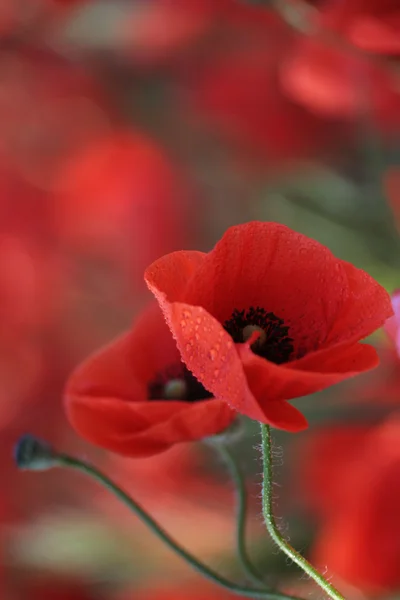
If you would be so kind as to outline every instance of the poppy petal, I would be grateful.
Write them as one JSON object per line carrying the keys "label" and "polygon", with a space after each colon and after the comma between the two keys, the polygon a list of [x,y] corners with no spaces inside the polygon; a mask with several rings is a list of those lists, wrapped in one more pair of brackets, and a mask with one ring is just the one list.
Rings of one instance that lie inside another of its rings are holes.
{"label": "poppy petal", "polygon": [[341,260],[341,267],[346,276],[346,287],[348,291],[336,319],[333,323],[326,340],[325,345],[340,342],[352,342],[365,338],[384,324],[387,319],[393,315],[393,310],[390,297],[384,288],[377,283],[370,275],[347,262]]}
{"label": "poppy petal", "polygon": [[67,411],[69,419],[75,430],[91,442],[119,454],[134,457],[150,456],[167,449],[176,443],[192,441],[211,436],[226,429],[235,418],[235,413],[222,401],[215,400],[193,403],[174,401],[124,402],[119,398],[112,398],[67,394]]}
{"label": "poppy petal", "polygon": [[264,421],[276,428],[291,432],[297,432],[305,429],[309,426],[307,420],[298,409],[288,402],[284,401],[277,401],[273,400],[265,404],[264,413]]}
{"label": "poppy petal", "polygon": [[[235,309],[241,310],[259,306],[285,320],[285,324],[290,326],[291,337],[298,339],[305,333],[310,338],[310,320],[304,313],[304,306],[308,307],[307,313],[313,317],[312,331],[315,338],[314,346],[322,339],[337,310],[337,303],[341,299],[344,281],[341,273],[336,268],[338,261],[329,250],[317,242],[278,223],[260,222],[255,221],[238,226],[231,227],[204,260],[193,279],[189,283],[184,302],[202,306],[221,322],[229,319]],[[329,303],[325,301],[327,288],[330,292]]]}
{"label": "poppy petal", "polygon": [[[248,344],[238,344],[237,347],[252,395],[256,400],[257,406],[252,407],[246,406],[246,414],[252,418],[257,418],[251,414],[259,415],[260,409],[264,415],[263,422],[269,423],[268,416],[269,404],[273,399],[282,401],[314,393],[377,365],[378,361],[376,350],[371,346],[363,344],[357,344],[350,347],[341,347],[316,353],[318,360],[311,361],[311,355],[303,360],[304,369],[299,368],[303,361],[297,361],[283,365],[277,365],[254,354]],[[312,366],[316,370],[311,370]]]}
{"label": "poppy petal", "polygon": [[229,404],[235,407],[246,404],[249,391],[241,362],[232,339],[219,322],[215,319],[201,307],[176,302],[172,303],[164,302],[163,307],[166,318],[169,323],[182,358],[188,368],[203,385],[216,397],[224,400]]}
{"label": "poppy petal", "polygon": [[162,257],[150,265],[146,270],[145,275],[145,279],[149,288],[154,294],[160,304],[167,299],[170,301],[182,300],[189,281],[200,266],[207,255],[204,253],[196,251],[177,251]]}
{"label": "poppy petal", "polygon": [[202,256],[186,280],[180,275],[181,263],[185,263],[187,253],[173,253],[162,258],[148,268],[145,276],[147,284],[160,303],[179,302],[203,307],[222,324],[229,319],[234,310],[246,310],[253,306],[262,308],[283,320],[295,342],[295,353],[302,354],[313,351],[325,345],[364,337],[380,326],[391,313],[390,302],[384,289],[365,273],[338,259],[325,246],[280,224],[272,223],[251,222],[243,225],[231,227],[210,253]]}
{"label": "poppy petal", "polygon": [[135,340],[132,332],[128,332],[115,340],[90,357],[79,366],[71,376],[67,385],[68,393],[79,396],[88,395],[94,397],[117,397],[123,400],[137,402],[144,401],[146,397],[146,389],[141,381],[133,375],[132,368],[135,359],[135,355],[132,350],[135,345]]}

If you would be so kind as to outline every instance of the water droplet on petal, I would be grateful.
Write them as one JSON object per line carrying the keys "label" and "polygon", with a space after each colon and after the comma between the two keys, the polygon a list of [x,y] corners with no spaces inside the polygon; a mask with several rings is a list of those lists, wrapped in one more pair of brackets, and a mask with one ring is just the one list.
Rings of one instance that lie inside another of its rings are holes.
{"label": "water droplet on petal", "polygon": [[215,359],[217,356],[217,350],[216,352],[215,348],[211,348],[209,352],[209,356],[211,360],[215,360]]}

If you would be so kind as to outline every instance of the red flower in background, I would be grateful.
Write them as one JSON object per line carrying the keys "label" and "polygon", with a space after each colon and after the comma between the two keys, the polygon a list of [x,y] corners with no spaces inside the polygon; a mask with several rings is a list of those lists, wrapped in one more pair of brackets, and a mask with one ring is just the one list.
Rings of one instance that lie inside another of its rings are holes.
{"label": "red flower in background", "polygon": [[400,434],[400,420],[398,415],[377,426],[347,427],[326,428],[311,437],[306,443],[300,466],[302,472],[301,485],[310,507],[322,516],[322,522],[313,551],[314,562],[367,593],[380,594],[398,589],[400,585],[400,517],[398,508],[400,501],[400,454],[398,441]]}
{"label": "red flower in background", "polygon": [[252,222],[230,228],[210,253],[176,252],[159,259],[146,270],[145,280],[161,306],[185,364],[199,381],[215,396],[249,417],[289,431],[297,431],[307,426],[304,416],[286,400],[313,393],[376,366],[378,362],[376,352],[371,346],[357,343],[383,324],[392,313],[390,297],[370,276],[348,263],[335,258],[324,246],[279,224]]}
{"label": "red flower in background", "polygon": [[57,222],[62,239],[71,247],[84,254],[89,251],[101,256],[113,256],[117,262],[125,264],[136,277],[142,281],[142,273],[147,264],[162,254],[179,246],[188,228],[186,219],[188,194],[182,176],[158,145],[143,133],[118,131],[84,146],[65,162],[57,177]]}
{"label": "red flower in background", "polygon": [[[313,516],[317,515],[327,518],[335,514],[339,507],[345,503],[351,483],[351,469],[342,470],[346,461],[355,465],[362,461],[368,436],[374,427],[369,424],[349,424],[345,426],[337,426],[323,427],[307,435],[304,441],[294,447],[294,459],[296,463],[296,483],[299,488],[299,496]],[[339,486],[338,483],[343,476],[343,485]]]}
{"label": "red flower in background", "polygon": [[60,262],[51,239],[52,227],[45,195],[16,177],[1,164],[0,169],[0,370],[1,387],[0,396],[0,429],[13,420],[27,400],[35,395],[44,374],[44,364],[43,359],[44,339],[47,339],[59,316],[64,281]]}
{"label": "red flower in background", "polygon": [[[364,115],[368,110],[384,126],[399,125],[400,94],[397,74],[390,70],[389,60],[400,55],[400,14],[396,0],[350,0],[346,2],[337,2],[326,0],[319,4],[320,13],[317,22],[317,35],[303,37],[282,69],[282,79],[284,87],[291,96],[314,111],[327,116],[350,118]],[[386,68],[382,68],[369,54],[379,58],[379,60],[387,59]],[[365,57],[360,56],[357,50],[365,51]],[[332,34],[337,37],[335,42],[329,39]]]}
{"label": "red flower in background", "polygon": [[222,431],[234,420],[236,414],[221,400],[216,400],[193,376],[182,363],[175,343],[157,305],[153,305],[140,316],[130,331],[90,358],[71,376],[66,389],[66,406],[69,420],[78,433],[93,443],[118,453],[134,457],[148,456],[165,450],[177,443],[198,440]]}
{"label": "red flower in background", "polygon": [[71,505],[77,497],[65,476],[55,486],[52,474],[38,485],[37,480],[17,470],[13,458],[13,448],[18,437],[32,429],[55,444],[69,440],[73,437],[67,426],[60,396],[65,379],[76,359],[64,342],[62,329],[68,312],[65,308],[69,280],[55,242],[51,203],[47,194],[20,178],[0,161],[0,378],[1,382],[0,401],[0,434],[3,452],[0,457],[0,470],[7,483],[0,493],[0,545],[4,547],[5,521],[11,527],[49,510],[49,506],[67,502]]}
{"label": "red flower in background", "polygon": [[[45,330],[53,324],[59,301],[57,290],[61,280],[57,272],[57,260],[46,253],[46,243],[35,238],[32,231],[28,234],[23,223],[20,227],[10,219],[6,218],[5,206],[10,199],[2,196],[2,231],[0,231],[0,378],[2,382],[0,396],[0,428],[6,427],[16,416],[30,397],[35,394],[44,374],[43,350],[42,337]],[[19,198],[12,197],[14,204],[18,204]],[[23,221],[23,210],[21,206],[21,217]]]}
{"label": "red flower in background", "polygon": [[293,31],[273,12],[262,6],[237,5],[228,10],[219,24],[219,34],[223,41],[212,45],[205,59],[189,66],[187,78],[183,80],[183,96],[200,116],[206,124],[241,151],[246,150],[271,160],[290,159],[312,155],[323,148],[328,140],[331,147],[345,131],[337,124],[333,124],[307,110],[282,92],[279,77],[279,66],[288,54],[295,38]]}

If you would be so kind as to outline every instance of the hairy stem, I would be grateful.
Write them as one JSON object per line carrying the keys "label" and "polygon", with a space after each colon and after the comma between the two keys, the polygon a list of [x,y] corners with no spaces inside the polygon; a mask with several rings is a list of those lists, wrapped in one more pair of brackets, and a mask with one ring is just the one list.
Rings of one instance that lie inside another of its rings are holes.
{"label": "hairy stem", "polygon": [[273,512],[273,488],[272,465],[272,446],[270,430],[269,426],[261,423],[262,446],[263,462],[263,482],[262,495],[263,513],[266,527],[272,539],[280,549],[312,579],[320,586],[331,599],[336,600],[345,600],[343,595],[337,590],[298,552],[284,539],[278,528]]}

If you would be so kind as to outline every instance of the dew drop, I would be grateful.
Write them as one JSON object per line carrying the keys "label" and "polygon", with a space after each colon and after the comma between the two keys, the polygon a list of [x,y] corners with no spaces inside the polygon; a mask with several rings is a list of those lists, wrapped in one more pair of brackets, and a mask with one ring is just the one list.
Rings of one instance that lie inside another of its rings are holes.
{"label": "dew drop", "polygon": [[215,348],[211,348],[209,352],[209,356],[211,360],[215,360],[215,359],[217,356],[217,352]]}

